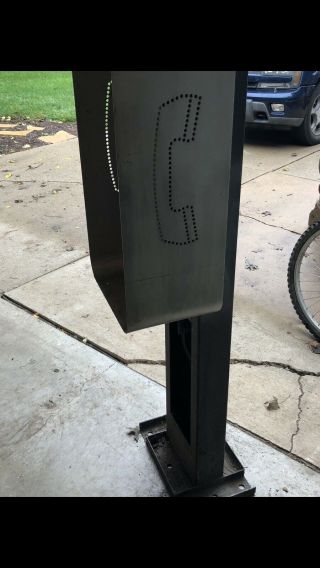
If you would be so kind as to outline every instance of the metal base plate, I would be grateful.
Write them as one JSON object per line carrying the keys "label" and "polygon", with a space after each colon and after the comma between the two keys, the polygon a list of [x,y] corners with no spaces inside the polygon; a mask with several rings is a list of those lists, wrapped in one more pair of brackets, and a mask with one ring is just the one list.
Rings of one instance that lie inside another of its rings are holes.
{"label": "metal base plate", "polygon": [[255,488],[250,486],[244,476],[244,471],[243,467],[227,443],[225,449],[225,459],[223,476],[219,479],[214,480],[210,486],[203,487],[195,486],[183,467],[176,455],[172,447],[167,434],[166,425],[166,416],[161,417],[140,423],[140,431],[167,487],[172,496],[234,497],[252,496],[255,492]]}

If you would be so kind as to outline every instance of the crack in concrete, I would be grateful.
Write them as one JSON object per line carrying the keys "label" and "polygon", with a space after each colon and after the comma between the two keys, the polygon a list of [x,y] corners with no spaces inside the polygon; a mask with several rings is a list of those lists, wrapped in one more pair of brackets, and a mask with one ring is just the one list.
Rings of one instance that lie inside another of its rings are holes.
{"label": "crack in concrete", "polygon": [[290,365],[278,362],[266,361],[256,361],[248,359],[238,359],[230,358],[230,364],[248,364],[254,366],[266,366],[278,368],[281,368],[297,375],[300,377],[307,375],[311,376],[320,377],[320,372],[318,373],[312,371],[308,371],[296,369]]}
{"label": "crack in concrete", "polygon": [[[313,469],[320,471],[313,463],[307,461],[293,453],[294,439],[300,431],[300,423],[302,411],[301,403],[304,393],[302,383],[302,378],[306,375],[320,377],[320,373],[298,370],[290,365],[282,363],[269,361],[257,361],[241,358],[243,359],[230,358],[230,365],[241,364],[248,364],[254,366],[259,366],[281,368],[299,376],[298,381],[300,390],[300,394],[298,400],[298,414],[296,422],[296,428],[291,437],[291,446],[289,451],[256,434],[256,433],[243,427],[239,424],[228,420],[229,423],[249,433],[255,437],[262,440],[269,445],[275,447],[284,453]],[[86,345],[104,354],[112,357],[116,361],[105,370],[108,371],[117,361],[125,365],[141,364],[158,365],[165,366],[166,360],[132,359],[124,360],[115,354],[111,353],[87,339]],[[37,314],[41,320],[55,327],[79,341],[83,342],[83,338],[42,315]],[[36,312],[3,294],[1,298],[18,307],[34,315]],[[87,381],[81,386],[80,391],[85,387]],[[149,380],[158,384],[158,382],[149,377]],[[72,399],[69,403],[74,401]]]}
{"label": "crack in concrete", "polygon": [[[295,368],[288,364],[278,362],[268,361],[258,361],[242,358],[244,359],[230,358],[230,365],[242,364],[246,364],[254,366],[261,366],[279,368],[286,370],[301,377],[306,376],[304,375],[311,376],[320,377],[320,372],[318,373],[311,371],[307,371]],[[128,359],[123,363],[126,365],[140,364],[153,365],[158,365],[165,366],[166,362],[165,360],[134,359]]]}
{"label": "crack in concrete", "polygon": [[296,437],[300,430],[300,423],[302,412],[301,402],[303,397],[304,393],[302,382],[302,376],[300,376],[298,380],[299,388],[300,390],[300,394],[298,398],[298,414],[296,422],[296,428],[294,432],[292,433],[291,438],[291,444],[289,452],[291,453],[293,452],[294,438]]}
{"label": "crack in concrete", "polygon": [[[158,365],[165,366],[166,362],[165,360],[136,359],[125,359],[117,354],[102,347],[89,339],[84,337],[39,313],[19,302],[11,298],[5,293],[1,295],[1,299],[5,300],[19,308],[24,310],[32,315],[37,315],[39,319],[58,329],[82,343],[85,341],[85,345],[94,349],[106,355],[127,366],[135,364]],[[250,359],[240,358],[230,358],[230,364],[248,364],[254,366],[266,366],[280,368],[301,376],[309,375],[310,376],[320,377],[320,372],[316,373],[316,372],[297,369],[288,364],[278,362],[266,361],[255,361]]]}
{"label": "crack in concrete", "polygon": [[289,451],[268,439],[252,431],[229,419],[227,419],[227,423],[240,430],[261,441],[267,445],[279,451],[290,458],[315,471],[320,473],[320,467],[319,467],[313,463],[306,460],[300,456]]}
{"label": "crack in concrete", "polygon": [[[83,344],[85,339],[85,345],[102,353],[127,366],[137,364],[155,365],[166,366],[166,360],[135,359],[125,359],[117,354],[102,347],[89,339],[82,336],[74,332],[52,320],[17,301],[11,298],[4,293],[0,298],[33,315],[37,315],[39,319],[72,337]],[[320,377],[320,373],[298,369],[295,368],[288,364],[278,362],[266,361],[258,361],[242,358],[230,358],[230,365],[237,364],[248,364],[254,366],[266,366],[284,369],[301,377],[306,375]]]}
{"label": "crack in concrete", "polygon": [[302,234],[298,232],[287,228],[269,223],[267,223],[261,220],[256,218],[249,215],[244,214],[240,213],[239,216],[242,217],[249,218],[265,225],[268,226],[281,229],[297,235],[298,235]]}
{"label": "crack in concrete", "polygon": [[2,237],[6,237],[7,235],[13,232],[16,232],[20,229],[13,229],[9,230],[3,233],[2,236]]}

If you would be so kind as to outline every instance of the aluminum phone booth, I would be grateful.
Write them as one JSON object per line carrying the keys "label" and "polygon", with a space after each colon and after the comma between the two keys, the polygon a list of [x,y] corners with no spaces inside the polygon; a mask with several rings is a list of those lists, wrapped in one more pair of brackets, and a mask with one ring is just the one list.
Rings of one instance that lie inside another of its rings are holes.
{"label": "aluminum phone booth", "polygon": [[166,323],[167,415],[141,424],[141,431],[171,495],[250,495],[255,492],[244,477],[243,468],[225,441],[233,296],[243,145],[247,73],[226,71],[102,71],[73,73],[81,161],[91,261],[95,279],[124,331],[129,332]]}

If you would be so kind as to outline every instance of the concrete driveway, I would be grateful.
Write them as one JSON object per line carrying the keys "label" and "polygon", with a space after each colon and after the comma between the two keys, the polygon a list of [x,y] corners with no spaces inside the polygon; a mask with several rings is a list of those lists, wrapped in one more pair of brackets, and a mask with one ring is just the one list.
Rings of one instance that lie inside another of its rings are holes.
{"label": "concrete driveway", "polygon": [[[309,213],[317,199],[319,147],[302,147],[295,145],[286,133],[253,133],[247,137],[245,146],[235,294],[229,408],[228,417],[230,421],[311,464],[320,468],[320,356],[311,351],[310,345],[314,340],[299,321],[291,305],[287,289],[286,274],[289,256],[300,233],[306,228]],[[164,351],[164,330],[161,326],[125,335],[109,309],[92,275],[89,259],[77,138],[52,145],[0,157],[0,258],[2,269],[0,279],[1,305],[11,302],[54,325],[90,345],[98,347],[132,368],[161,384],[165,384]],[[275,396],[279,407],[272,411]]]}

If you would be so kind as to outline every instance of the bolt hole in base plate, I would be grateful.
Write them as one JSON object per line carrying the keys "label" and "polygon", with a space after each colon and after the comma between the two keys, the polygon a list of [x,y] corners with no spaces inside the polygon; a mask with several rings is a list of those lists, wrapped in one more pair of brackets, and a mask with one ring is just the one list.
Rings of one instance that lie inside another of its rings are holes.
{"label": "bolt hole in base plate", "polygon": [[170,495],[175,496],[222,497],[236,497],[253,496],[255,492],[255,488],[250,486],[244,476],[244,470],[241,464],[227,443],[225,449],[225,459],[223,476],[219,479],[214,481],[209,486],[203,487],[195,486],[178,459],[170,443],[166,429],[166,416],[157,418],[140,423],[140,431],[166,485]]}

